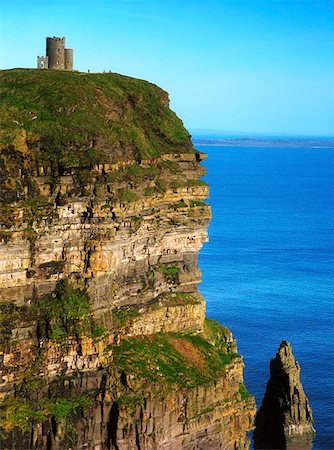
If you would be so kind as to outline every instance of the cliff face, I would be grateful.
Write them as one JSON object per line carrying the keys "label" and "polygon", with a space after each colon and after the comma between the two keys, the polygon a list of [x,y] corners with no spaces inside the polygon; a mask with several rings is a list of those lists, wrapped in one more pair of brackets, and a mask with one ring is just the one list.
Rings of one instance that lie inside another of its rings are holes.
{"label": "cliff face", "polygon": [[260,408],[255,421],[256,427],[254,434],[255,440],[255,448],[264,449],[273,448],[293,450],[306,450],[312,448],[312,443],[315,433],[311,408],[300,381],[300,367],[293,356],[291,346],[287,341],[282,341],[275,358],[270,361],[270,378],[268,382],[266,391],[261,408]]}
{"label": "cliff face", "polygon": [[190,449],[204,448],[243,449],[248,447],[246,432],[251,429],[255,408],[254,400],[243,387],[242,362],[230,331],[205,317],[205,303],[197,288],[200,277],[197,261],[198,252],[206,238],[210,209],[203,201],[208,195],[208,187],[200,179],[204,172],[199,163],[203,155],[195,151],[181,122],[169,108],[167,94],[150,83],[113,74],[87,74],[24,70],[1,72],[1,113],[3,118],[1,135],[0,304],[0,394],[1,398],[0,421],[3,448]]}

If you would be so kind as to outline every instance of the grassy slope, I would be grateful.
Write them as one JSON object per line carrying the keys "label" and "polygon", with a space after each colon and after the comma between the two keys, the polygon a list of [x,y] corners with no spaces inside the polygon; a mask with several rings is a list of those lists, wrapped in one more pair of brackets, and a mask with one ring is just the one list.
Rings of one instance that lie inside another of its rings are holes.
{"label": "grassy slope", "polygon": [[168,94],[149,82],[112,73],[98,74],[58,71],[41,71],[29,69],[15,69],[0,72],[0,104],[1,124],[0,143],[3,149],[13,144],[24,153],[27,144],[38,163],[48,165],[53,162],[61,162],[63,166],[78,166],[103,159],[113,161],[134,156],[141,160],[169,152],[191,152],[192,148],[188,134],[181,121],[168,107]]}
{"label": "grassy slope", "polygon": [[229,345],[218,339],[217,346],[209,342],[206,336],[200,335],[169,333],[161,333],[153,335],[133,337],[122,341],[119,346],[114,346],[113,350],[118,368],[131,376],[132,382],[139,379],[139,385],[143,386],[147,383],[152,390],[171,392],[176,386],[186,389],[201,385],[209,384],[213,382],[226,370],[226,366],[239,356],[231,350]]}

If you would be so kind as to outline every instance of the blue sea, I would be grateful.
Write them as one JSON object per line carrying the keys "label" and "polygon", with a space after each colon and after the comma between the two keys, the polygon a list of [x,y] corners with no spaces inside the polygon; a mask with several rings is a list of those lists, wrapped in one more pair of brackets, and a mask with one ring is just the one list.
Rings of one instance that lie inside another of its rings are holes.
{"label": "blue sea", "polygon": [[244,374],[246,387],[255,397],[259,408],[269,376],[269,362],[275,355],[282,339],[290,341],[295,356],[301,366],[301,380],[313,411],[317,434],[313,450],[334,450],[334,231],[334,148],[232,147],[200,145],[198,149],[209,155],[204,164],[208,172],[204,179],[210,186],[210,202],[213,216],[209,230],[209,240],[200,252],[200,264],[203,279],[200,288],[207,302],[207,315],[230,328],[237,340],[239,352],[244,356],[245,369]]}

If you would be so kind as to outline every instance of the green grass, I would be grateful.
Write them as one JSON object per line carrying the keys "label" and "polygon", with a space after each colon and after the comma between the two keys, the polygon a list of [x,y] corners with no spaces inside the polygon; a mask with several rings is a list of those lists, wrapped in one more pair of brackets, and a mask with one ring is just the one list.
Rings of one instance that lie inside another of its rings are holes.
{"label": "green grass", "polygon": [[30,400],[19,395],[14,398],[9,395],[2,403],[0,409],[0,436],[5,439],[11,431],[17,429],[24,433],[29,431],[32,422],[38,423],[42,424],[51,417],[54,417],[56,421],[67,420],[81,408],[88,408],[92,403],[87,393],[83,393],[73,398],[67,397],[41,398],[37,400]]}
{"label": "green grass", "polygon": [[145,187],[144,194],[145,196],[150,197],[148,196],[153,196],[157,191],[155,187],[147,187],[146,189]]}
{"label": "green grass", "polygon": [[57,397],[45,402],[43,406],[47,413],[53,415],[57,421],[61,419],[67,418],[81,408],[86,408],[90,406],[91,402],[87,394],[83,393],[75,398],[67,398]]}
{"label": "green grass", "polygon": [[[0,225],[3,227],[10,228],[16,224],[15,214],[16,208],[16,206],[12,206],[4,204],[0,206]],[[2,229],[1,239],[8,241],[9,237],[8,233],[11,231],[7,231]]]}
{"label": "green grass", "polygon": [[158,390],[170,390],[176,385],[182,388],[188,388],[213,382],[219,374],[225,371],[226,365],[239,355],[232,353],[227,353],[223,344],[216,346],[211,344],[199,335],[193,335],[168,333],[155,335],[131,338],[121,341],[120,346],[114,346],[114,353],[119,370],[123,370],[143,383],[147,382],[155,384]]}
{"label": "green grass", "polygon": [[189,205],[191,207],[203,207],[208,208],[209,206],[208,204],[202,201],[194,200],[190,200]]}
{"label": "green grass", "polygon": [[[35,300],[31,306],[17,306],[10,302],[0,302],[0,345],[15,343],[12,339],[12,330],[21,322],[26,322],[30,324],[37,322],[39,331],[39,343],[34,345],[31,349],[30,359],[25,366],[24,370],[20,369],[17,375],[21,381],[15,385],[15,396],[8,395],[0,404],[0,439],[6,439],[13,431],[22,433],[22,436],[30,431],[32,423],[42,424],[52,417],[58,422],[66,423],[66,434],[72,434],[72,422],[69,418],[77,413],[79,409],[89,407],[91,400],[86,392],[82,392],[75,396],[71,390],[65,395],[61,374],[57,382],[48,380],[40,375],[45,365],[45,353],[47,349],[43,345],[43,341],[47,339],[59,341],[72,336],[78,337],[83,334],[98,338],[104,333],[103,329],[96,324],[91,314],[89,302],[85,291],[73,287],[66,281],[57,282],[56,291],[51,295]],[[52,387],[60,381],[57,390]],[[46,384],[51,388],[46,391]]]}
{"label": "green grass", "polygon": [[27,312],[28,308],[23,306],[18,306],[11,302],[8,301],[4,302],[0,302],[0,347],[9,343],[12,337],[12,331],[19,322],[26,316],[27,319]]}
{"label": "green grass", "polygon": [[[0,302],[0,347],[10,343],[12,339],[12,331],[21,321],[37,321],[41,340],[47,339],[58,341],[63,341],[70,337],[80,339],[83,335],[97,339],[103,336],[106,330],[95,321],[92,314],[90,302],[86,291],[73,286],[66,280],[62,280],[57,283],[55,291],[49,295],[34,299],[31,306],[18,306],[11,302]],[[46,267],[41,265],[49,270],[49,262]],[[59,269],[58,264],[55,269]],[[53,266],[51,270],[55,270]]]}
{"label": "green grass", "polygon": [[44,422],[45,418],[43,411],[36,407],[36,403],[23,398],[13,398],[9,397],[1,404],[0,411],[0,437],[4,438],[16,428],[23,432],[27,432],[31,425],[31,421],[35,421],[40,423]]}
{"label": "green grass", "polygon": [[241,398],[241,400],[245,400],[253,396],[249,393],[246,388],[244,384],[242,383],[240,383],[239,387],[239,391]]}
{"label": "green grass", "polygon": [[147,275],[148,283],[150,288],[153,288],[155,283],[155,273],[153,269],[151,268],[147,271]]}
{"label": "green grass", "polygon": [[127,166],[124,170],[125,175],[126,174],[128,179],[132,181],[141,181],[147,179],[154,179],[158,174],[159,176],[159,171],[158,167],[154,166],[148,167],[143,167],[139,165],[129,165],[131,166]]}
{"label": "green grass", "polygon": [[180,292],[175,292],[177,293],[167,293],[163,295],[163,306],[169,306],[190,305],[188,304],[196,305],[201,303],[200,296],[195,294],[184,293]]}
{"label": "green grass", "polygon": [[88,336],[100,337],[103,333],[103,329],[93,319],[88,296],[85,291],[72,286],[67,280],[62,280],[57,283],[55,291],[50,295],[37,299],[32,307],[35,313],[41,331],[44,330],[45,338],[55,340],[62,340],[68,337],[74,337],[78,338],[83,335]]}
{"label": "green grass", "polygon": [[119,398],[118,396],[117,402],[119,406],[124,406],[126,407],[134,405],[141,404],[144,402],[144,397],[142,396],[132,395],[122,394]]}
{"label": "green grass", "polygon": [[31,211],[32,214],[35,215],[37,214],[39,210],[44,210],[45,206],[49,203],[44,199],[44,200],[38,197],[35,197],[28,200],[21,204],[22,208],[24,208]]}
{"label": "green grass", "polygon": [[[3,203],[10,203],[32,198],[38,194],[38,189],[33,180],[33,171],[38,166],[47,167],[52,174],[49,178],[50,187],[53,191],[62,174],[74,171],[75,188],[83,195],[87,195],[85,190],[90,181],[91,176],[86,176],[98,163],[113,163],[123,160],[136,160],[138,164],[120,170],[118,174],[107,174],[111,182],[116,179],[140,183],[144,180],[157,179],[156,187],[159,193],[164,188],[158,178],[158,171],[168,170],[176,171],[174,162],[159,162],[157,167],[143,168],[139,164],[143,161],[168,153],[194,153],[189,134],[176,114],[168,108],[168,94],[151,83],[113,73],[98,74],[58,71],[40,71],[29,69],[0,70],[0,114],[1,120],[0,141],[1,151],[0,155],[1,179],[3,194],[1,198]],[[25,177],[20,177],[19,170],[24,173]],[[30,206],[33,215],[35,205]]]}
{"label": "green grass", "polygon": [[173,181],[172,181],[170,185],[171,189],[173,189],[173,191],[175,191],[184,185],[183,184],[181,181],[175,180]]}
{"label": "green grass", "polygon": [[125,326],[132,319],[138,317],[139,313],[137,309],[131,309],[124,307],[126,308],[113,309],[112,312],[113,322],[114,328],[121,328]]}
{"label": "green grass", "polygon": [[158,268],[158,269],[164,276],[166,280],[170,282],[175,284],[179,282],[179,278],[180,270],[177,266],[166,266],[160,265]]}
{"label": "green grass", "polygon": [[[48,164],[52,162],[60,162],[65,166],[90,165],[109,157],[105,150],[116,143],[121,146],[131,147],[133,154],[144,160],[162,153],[189,152],[193,151],[188,132],[184,128],[182,122],[167,106],[168,100],[167,94],[156,86],[145,81],[112,73],[100,74],[90,74],[74,72],[43,71],[19,69],[0,71],[0,109],[3,131],[0,137],[1,145],[8,146],[16,139],[23,150],[25,144],[24,136],[32,147],[36,144],[34,155],[41,164]],[[95,145],[91,146],[93,140]]]}
{"label": "green grass", "polygon": [[208,184],[202,180],[187,180],[187,186],[191,187],[192,186],[208,186]]}
{"label": "green grass", "polygon": [[115,182],[119,181],[120,182],[124,180],[134,182],[141,183],[146,180],[152,180],[159,176],[160,172],[159,168],[157,166],[143,167],[138,164],[130,165],[126,167],[113,172],[106,173],[106,182]]}
{"label": "green grass", "polygon": [[[221,341],[226,343],[230,341],[231,339],[231,334],[230,330],[214,320],[206,318],[204,324],[204,329],[206,338],[211,342],[215,343],[215,345],[220,345]],[[230,346],[232,345],[228,344],[228,348],[232,347]]]}
{"label": "green grass", "polygon": [[138,198],[137,194],[131,190],[127,189],[122,189],[118,190],[118,200],[122,203],[130,203],[136,201]]}
{"label": "green grass", "polygon": [[188,207],[187,203],[182,199],[176,203],[172,204],[171,207],[172,208],[175,210]]}
{"label": "green grass", "polygon": [[173,173],[178,173],[182,172],[182,171],[179,165],[176,161],[164,160],[165,161],[161,161],[159,164],[162,168],[169,171]]}

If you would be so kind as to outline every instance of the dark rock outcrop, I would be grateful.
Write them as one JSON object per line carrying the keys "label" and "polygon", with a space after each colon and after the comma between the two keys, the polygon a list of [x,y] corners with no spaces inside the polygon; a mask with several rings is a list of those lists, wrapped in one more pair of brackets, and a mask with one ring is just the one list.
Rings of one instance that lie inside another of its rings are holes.
{"label": "dark rock outcrop", "polygon": [[290,343],[286,341],[282,341],[275,358],[270,361],[270,375],[262,405],[257,415],[255,423],[254,442],[255,449],[273,449],[306,450],[312,448],[312,441],[315,433],[311,408],[300,381],[300,367],[293,355]]}

